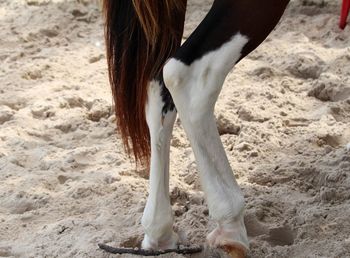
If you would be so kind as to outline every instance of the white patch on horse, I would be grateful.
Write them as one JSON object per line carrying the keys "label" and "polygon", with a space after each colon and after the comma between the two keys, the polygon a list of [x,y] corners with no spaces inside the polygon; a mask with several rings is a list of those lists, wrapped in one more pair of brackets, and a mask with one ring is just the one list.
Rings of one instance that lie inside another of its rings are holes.
{"label": "white patch on horse", "polygon": [[174,123],[176,116],[176,112],[169,111],[163,118],[162,109],[164,103],[161,96],[161,85],[155,81],[149,83],[148,94],[148,101],[146,107],[146,118],[150,133],[151,139],[151,153],[150,176],[150,186],[149,195],[142,219],[142,224],[145,230],[145,237],[142,244],[142,248],[155,250],[164,249],[175,248],[178,241],[178,237],[173,231],[173,218],[169,195],[169,162],[170,140]]}
{"label": "white patch on horse", "polygon": [[195,61],[189,66],[176,59],[171,59],[164,68],[164,80],[173,98],[183,125],[191,143],[197,162],[200,173],[201,181],[207,200],[211,217],[218,223],[218,227],[208,237],[209,243],[215,246],[222,244],[238,244],[248,248],[249,243],[243,219],[244,203],[244,197],[235,179],[230,166],[217,129],[213,112],[215,104],[225,79],[227,75],[241,56],[241,51],[248,42],[248,38],[238,33],[232,37],[230,41],[224,44],[218,49],[208,53],[200,59]]}

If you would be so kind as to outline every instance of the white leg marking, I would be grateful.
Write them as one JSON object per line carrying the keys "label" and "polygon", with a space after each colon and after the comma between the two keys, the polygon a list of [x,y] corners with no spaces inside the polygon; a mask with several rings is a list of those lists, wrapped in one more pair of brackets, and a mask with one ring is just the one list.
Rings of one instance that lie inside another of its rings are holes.
{"label": "white leg marking", "polygon": [[176,116],[176,112],[169,112],[162,118],[162,109],[164,104],[161,97],[161,87],[158,82],[153,81],[149,84],[148,95],[148,102],[146,108],[146,117],[150,132],[151,140],[150,188],[149,195],[142,219],[142,224],[145,230],[145,237],[142,246],[146,249],[166,249],[176,247],[178,239],[172,228],[173,222],[172,210],[170,205],[169,190],[169,160],[170,140],[174,123]]}
{"label": "white leg marking", "polygon": [[[201,176],[201,181],[207,198],[210,214],[219,224],[217,232],[214,232],[216,240],[209,240],[213,245],[219,245],[225,242],[230,243],[230,236],[233,242],[238,242],[247,248],[249,244],[243,220],[244,198],[242,193],[234,177],[219,136],[216,125],[213,113],[215,104],[225,79],[227,75],[241,55],[241,51],[248,41],[248,38],[237,33],[231,40],[218,49],[209,53],[188,66],[177,60],[173,59],[169,60],[164,69],[164,78],[167,86],[171,93],[177,108],[182,123],[191,143],[197,162]],[[219,237],[225,237],[218,241],[216,241]]]}

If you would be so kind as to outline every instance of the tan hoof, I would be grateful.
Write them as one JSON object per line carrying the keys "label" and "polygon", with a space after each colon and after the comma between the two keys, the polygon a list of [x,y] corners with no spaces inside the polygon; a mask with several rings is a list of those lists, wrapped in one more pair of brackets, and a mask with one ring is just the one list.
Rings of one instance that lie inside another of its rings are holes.
{"label": "tan hoof", "polygon": [[221,248],[232,258],[246,258],[246,250],[243,248],[237,246],[231,245],[226,245],[222,247]]}

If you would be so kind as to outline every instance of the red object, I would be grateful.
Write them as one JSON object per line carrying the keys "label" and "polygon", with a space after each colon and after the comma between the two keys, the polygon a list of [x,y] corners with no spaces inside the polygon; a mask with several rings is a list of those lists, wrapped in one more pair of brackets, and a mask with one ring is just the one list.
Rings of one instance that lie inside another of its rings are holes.
{"label": "red object", "polygon": [[350,8],[350,0],[343,0],[342,5],[341,15],[340,20],[339,27],[342,29],[344,29],[347,23],[346,24]]}

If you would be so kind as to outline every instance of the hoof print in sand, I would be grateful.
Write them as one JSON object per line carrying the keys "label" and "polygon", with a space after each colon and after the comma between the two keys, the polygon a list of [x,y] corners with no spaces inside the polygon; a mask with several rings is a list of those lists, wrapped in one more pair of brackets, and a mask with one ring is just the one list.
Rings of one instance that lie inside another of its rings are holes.
{"label": "hoof print in sand", "polygon": [[282,226],[284,227],[279,227],[273,228],[269,230],[269,234],[265,241],[269,242],[272,246],[288,246],[293,245],[293,244],[295,240],[295,232],[288,226]]}

